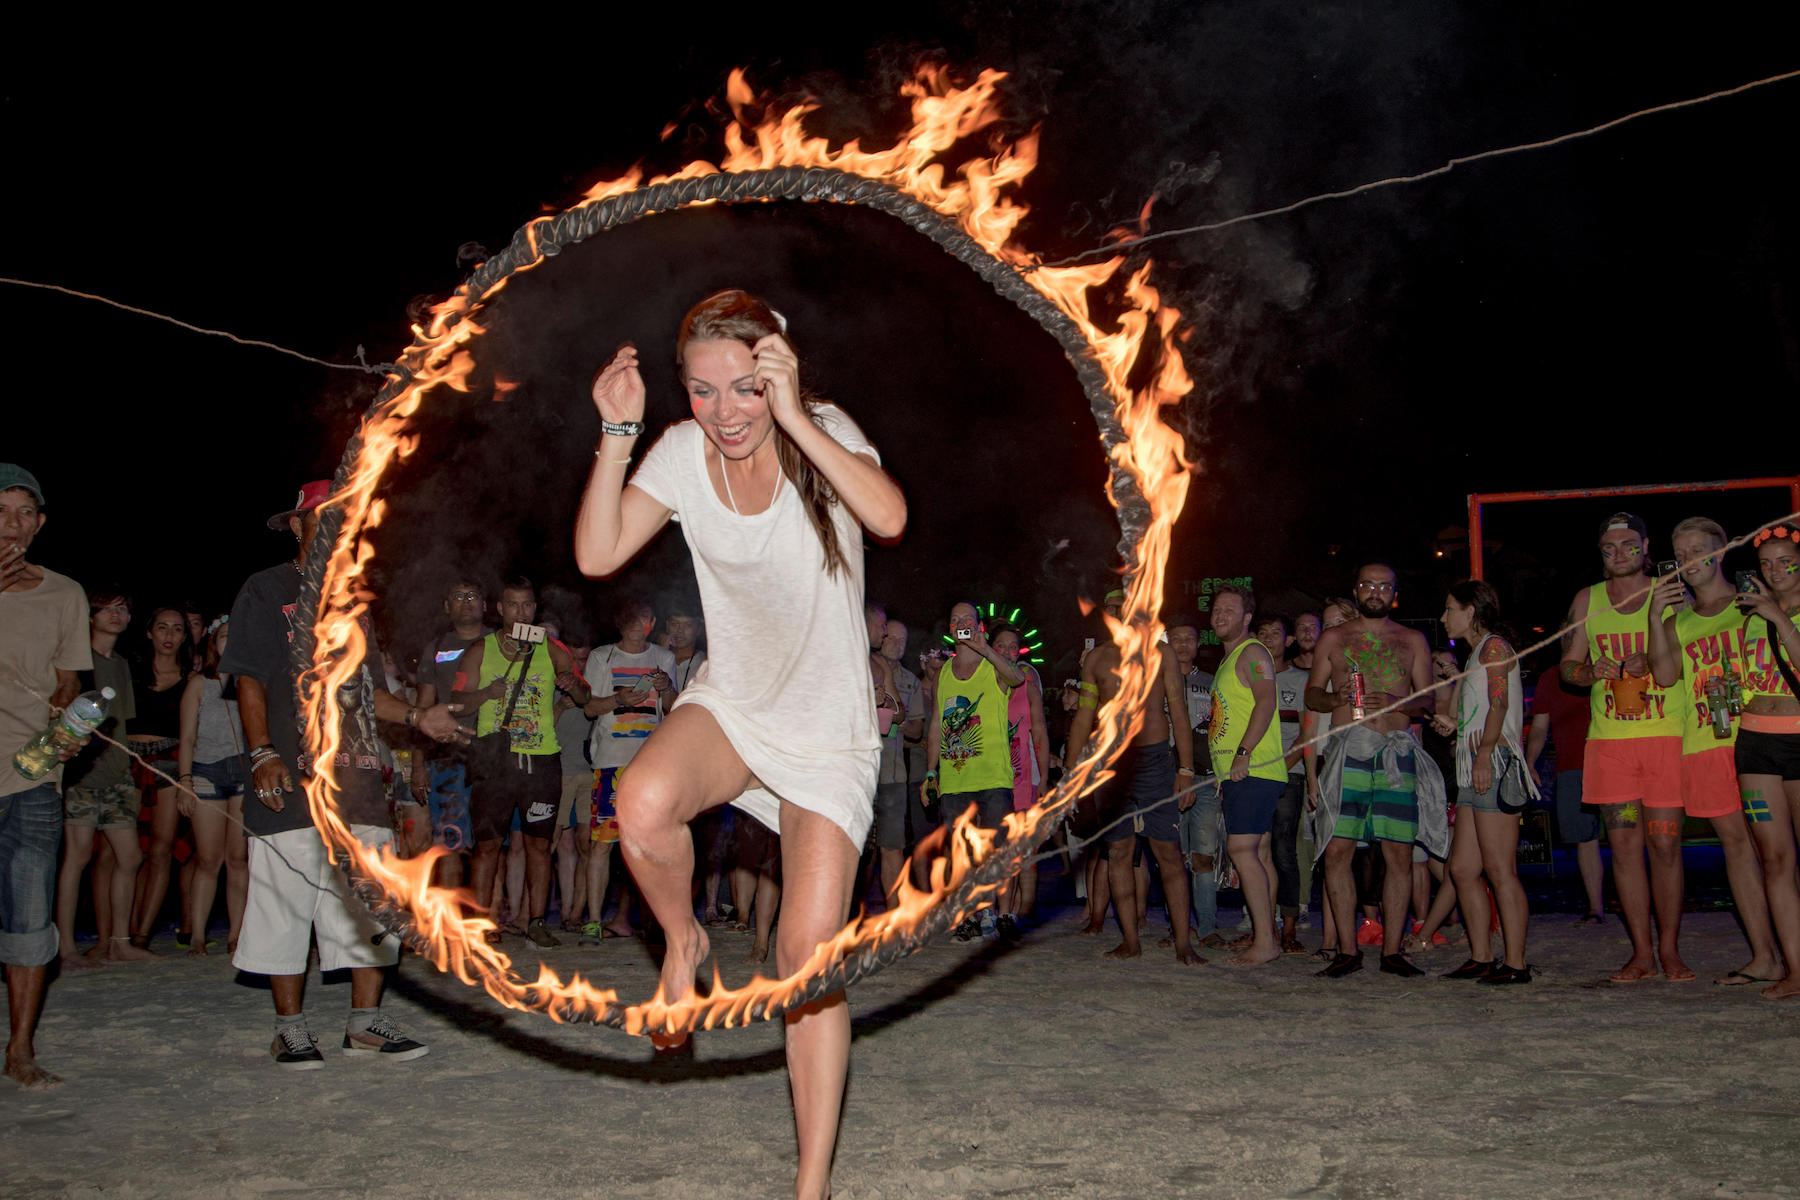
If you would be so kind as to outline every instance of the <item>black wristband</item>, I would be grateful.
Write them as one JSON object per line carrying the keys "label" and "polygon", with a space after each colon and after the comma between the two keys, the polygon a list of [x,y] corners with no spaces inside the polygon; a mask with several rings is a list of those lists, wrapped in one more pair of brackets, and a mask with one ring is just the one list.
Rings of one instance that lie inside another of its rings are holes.
{"label": "black wristband", "polygon": [[618,423],[612,422],[603,418],[601,423],[603,434],[612,436],[625,437],[634,437],[642,435],[645,430],[645,424],[641,420]]}

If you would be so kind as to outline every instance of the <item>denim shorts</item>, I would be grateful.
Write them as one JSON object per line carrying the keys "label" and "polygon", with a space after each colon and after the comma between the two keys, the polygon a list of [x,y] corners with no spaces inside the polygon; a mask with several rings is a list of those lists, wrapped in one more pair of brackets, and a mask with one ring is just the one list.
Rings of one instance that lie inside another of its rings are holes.
{"label": "denim shorts", "polygon": [[194,789],[198,799],[223,801],[246,795],[248,778],[245,768],[245,760],[237,756],[208,763],[192,763],[195,781],[205,780],[212,785],[212,793],[208,794],[200,787]]}
{"label": "denim shorts", "polygon": [[58,955],[58,933],[51,919],[63,822],[63,803],[55,782],[47,782],[0,798],[0,963],[25,967],[45,965]]}
{"label": "denim shorts", "polygon": [[1530,799],[1522,765],[1506,746],[1499,746],[1494,751],[1495,766],[1492,782],[1486,793],[1477,792],[1472,786],[1459,786],[1455,803],[1469,806],[1477,811],[1510,814],[1517,814],[1523,811]]}

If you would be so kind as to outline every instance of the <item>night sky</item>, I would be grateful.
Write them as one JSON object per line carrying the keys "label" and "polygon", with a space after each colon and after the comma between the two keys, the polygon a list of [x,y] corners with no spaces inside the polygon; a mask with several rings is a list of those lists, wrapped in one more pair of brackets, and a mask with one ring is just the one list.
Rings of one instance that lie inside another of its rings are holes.
{"label": "night sky", "polygon": [[[504,245],[518,226],[643,158],[657,171],[717,150],[719,97],[733,65],[784,99],[812,93],[828,105],[819,131],[885,146],[906,117],[895,87],[918,57],[1009,72],[1010,131],[1044,131],[1022,242],[1049,258],[1088,249],[1157,193],[1153,229],[1202,223],[1541,137],[1800,67],[1800,27],[1770,6],[1412,5],[934,3],[816,26],[733,9],[510,26],[523,10],[449,41],[384,27],[296,29],[239,51],[183,43],[117,63],[19,71],[3,85],[5,275],[65,285],[333,360],[393,358],[407,342],[408,305],[456,286],[459,244]],[[1361,557],[1387,557],[1402,567],[1404,616],[1432,617],[1468,558],[1433,538],[1464,521],[1464,493],[1792,474],[1800,362],[1800,189],[1791,158],[1800,80],[1539,151],[1153,248],[1156,284],[1195,322],[1188,361],[1200,387],[1176,419],[1202,466],[1178,535],[1174,580],[1249,573],[1279,604],[1346,588]],[[580,585],[568,545],[597,428],[584,380],[622,339],[646,349],[653,425],[683,415],[669,356],[679,313],[716,286],[748,286],[784,310],[818,391],[842,402],[879,444],[913,505],[907,538],[869,553],[870,590],[915,625],[931,625],[962,594],[1020,602],[1066,651],[1083,632],[1075,601],[1104,589],[1115,538],[1092,419],[1056,343],[964,268],[890,217],[844,208],[753,206],[664,216],[602,235],[510,289],[484,364],[523,384],[505,405],[480,397],[434,408],[416,459],[392,479],[390,528],[380,536],[383,629],[408,644],[433,620],[446,576],[461,568],[569,584],[599,633],[618,593],[678,590],[684,555],[674,529],[620,581]],[[292,551],[261,525],[307,479],[329,474],[377,383],[68,298],[0,286],[12,387],[2,459],[24,462],[44,481],[51,518],[33,557],[84,582],[115,578],[147,604],[185,596],[222,610],[244,576]],[[1614,504],[1584,501],[1490,513],[1490,572],[1523,627],[1552,621],[1593,570],[1592,527]],[[1737,533],[1787,511],[1785,493],[1644,499],[1660,558],[1673,520],[1702,511]]]}

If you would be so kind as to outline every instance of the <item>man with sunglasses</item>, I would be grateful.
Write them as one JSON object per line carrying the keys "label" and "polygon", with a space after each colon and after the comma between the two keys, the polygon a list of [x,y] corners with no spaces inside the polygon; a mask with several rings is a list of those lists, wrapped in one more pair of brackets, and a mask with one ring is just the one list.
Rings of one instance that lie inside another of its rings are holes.
{"label": "man with sunglasses", "polygon": [[[1325,842],[1326,884],[1341,951],[1320,975],[1338,979],[1362,969],[1362,954],[1342,951],[1356,945],[1357,898],[1351,863],[1359,843],[1379,846],[1387,867],[1382,890],[1384,972],[1412,978],[1423,973],[1400,953],[1410,892],[1412,852],[1415,841],[1441,860],[1448,851],[1447,799],[1440,771],[1409,734],[1410,721],[1434,713],[1430,652],[1424,636],[1393,621],[1390,614],[1397,596],[1397,574],[1390,565],[1374,561],[1360,567],[1352,594],[1358,617],[1323,632],[1317,642],[1304,696],[1308,709],[1331,714],[1334,734],[1323,750],[1320,777],[1321,802],[1314,820],[1315,840]],[[1404,707],[1393,707],[1403,696],[1417,696]]]}
{"label": "man with sunglasses", "polygon": [[[423,753],[415,752],[412,758],[412,790],[415,798],[429,806],[434,843],[450,851],[437,866],[437,883],[450,889],[462,885],[465,853],[473,850],[469,786],[461,744],[428,742]],[[452,695],[459,666],[467,648],[493,631],[484,623],[485,597],[481,584],[463,578],[448,587],[443,607],[453,627],[426,644],[419,657],[417,704],[427,709]]]}

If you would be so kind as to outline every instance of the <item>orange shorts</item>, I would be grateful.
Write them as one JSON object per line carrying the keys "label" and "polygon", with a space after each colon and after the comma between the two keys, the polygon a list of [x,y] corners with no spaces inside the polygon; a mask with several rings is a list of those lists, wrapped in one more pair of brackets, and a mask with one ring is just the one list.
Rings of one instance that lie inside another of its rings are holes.
{"label": "orange shorts", "polygon": [[1743,810],[1735,764],[1735,748],[1726,744],[1681,757],[1681,789],[1687,815],[1697,818],[1717,818],[1737,815]]}
{"label": "orange shorts", "polygon": [[1640,802],[1645,808],[1682,809],[1682,739],[1678,734],[1652,737],[1587,740],[1584,762],[1583,804],[1599,806]]}

